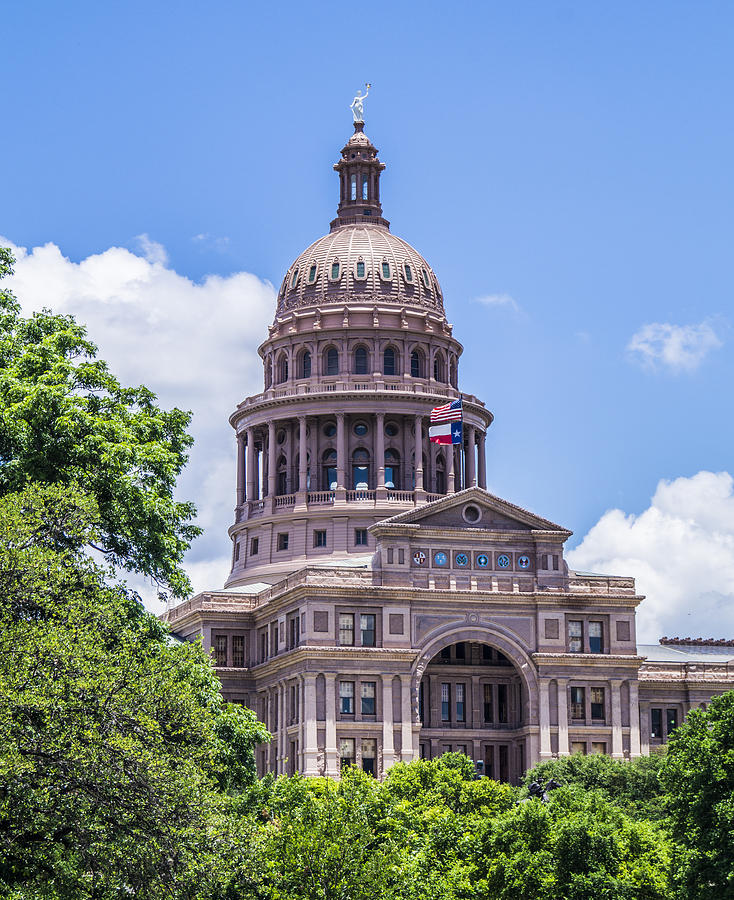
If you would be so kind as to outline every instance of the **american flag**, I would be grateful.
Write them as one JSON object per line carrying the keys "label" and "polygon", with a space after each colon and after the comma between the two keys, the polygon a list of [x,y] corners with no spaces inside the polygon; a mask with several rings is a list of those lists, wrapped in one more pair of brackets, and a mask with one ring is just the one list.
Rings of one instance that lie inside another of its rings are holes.
{"label": "american flag", "polygon": [[431,412],[429,431],[429,440],[434,443],[445,444],[460,444],[462,440],[462,400],[458,399],[439,407],[434,408]]}

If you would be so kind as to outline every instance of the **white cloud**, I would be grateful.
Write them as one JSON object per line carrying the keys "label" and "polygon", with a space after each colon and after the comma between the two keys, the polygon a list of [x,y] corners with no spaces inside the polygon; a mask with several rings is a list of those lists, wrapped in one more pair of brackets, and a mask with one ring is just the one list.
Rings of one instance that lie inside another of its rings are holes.
{"label": "white cloud", "polygon": [[698,324],[681,326],[667,323],[654,323],[646,324],[633,335],[627,346],[627,350],[644,368],[654,371],[662,368],[672,372],[691,372],[698,368],[709,352],[721,346],[722,342],[709,321],[704,321]]}
{"label": "white cloud", "polygon": [[[143,256],[115,246],[76,263],[67,259],[53,242],[27,251],[0,237],[0,245],[11,246],[17,258],[14,275],[6,285],[15,292],[26,314],[44,307],[71,314],[88,327],[89,337],[99,345],[99,353],[124,384],[145,384],[158,395],[161,404],[194,411],[191,429],[195,439],[189,464],[179,480],[178,496],[195,501],[199,511],[198,523],[206,529],[188,554],[186,566],[196,590],[221,586],[229,571],[230,545],[226,531],[232,520],[235,497],[235,441],[227,417],[245,396],[262,390],[262,366],[257,350],[272,319],[275,303],[273,286],[244,271],[227,277],[208,276],[199,284],[166,267],[166,249],[144,234],[137,238]],[[153,595],[142,583],[135,583],[142,593]],[[159,610],[158,601],[150,601],[151,608]]]}
{"label": "white cloud", "polygon": [[224,252],[229,248],[230,238],[225,236],[215,236],[208,233],[200,233],[193,236],[191,240],[200,247],[205,247],[220,252]]}
{"label": "white cloud", "polygon": [[638,640],[653,644],[662,635],[675,636],[734,637],[734,480],[730,474],[702,471],[691,477],[659,482],[649,507],[639,515],[626,514],[618,509],[608,511],[568,556],[570,566],[583,570],[636,577],[638,592],[647,596],[638,609]]}
{"label": "white cloud", "polygon": [[519,305],[511,295],[504,293],[484,295],[475,299],[476,302],[489,307],[508,307],[517,312],[521,311]]}

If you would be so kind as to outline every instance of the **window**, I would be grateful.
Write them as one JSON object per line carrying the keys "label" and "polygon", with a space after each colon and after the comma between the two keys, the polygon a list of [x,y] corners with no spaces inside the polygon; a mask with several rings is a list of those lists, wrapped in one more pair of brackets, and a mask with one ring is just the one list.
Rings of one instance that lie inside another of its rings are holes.
{"label": "window", "polygon": [[422,358],[420,354],[416,349],[411,354],[411,376],[415,378],[423,377],[422,366]]}
{"label": "window", "polygon": [[291,288],[295,288],[297,284],[298,280],[299,269],[297,268],[296,268],[293,273],[292,279],[291,282]]}
{"label": "window", "polygon": [[393,450],[386,450],[384,459],[385,465],[385,487],[389,489],[395,489],[399,482],[399,456],[397,452]]}
{"label": "window", "polygon": [[331,280],[338,280],[340,276],[340,262],[336,261],[332,263],[331,270]]}
{"label": "window", "polygon": [[316,281],[317,266],[316,264],[312,264],[309,270],[308,279],[308,283],[312,284]]}
{"label": "window", "polygon": [[368,542],[368,534],[367,529],[355,529],[355,546],[367,546]]}
{"label": "window", "polygon": [[355,764],[355,740],[351,738],[342,738],[339,745],[340,765],[341,771],[346,768]]}
{"label": "window", "polygon": [[353,429],[354,434],[361,437],[368,433],[369,429],[366,423],[362,422],[358,422]]}
{"label": "window", "polygon": [[277,379],[278,383],[282,383],[288,380],[288,357],[282,353],[278,360],[277,367]]}
{"label": "window", "polygon": [[466,711],[465,704],[466,686],[462,683],[457,683],[455,687],[456,717],[456,722],[466,722]]}
{"label": "window", "polygon": [[411,283],[413,280],[413,276],[411,267],[407,262],[404,266],[405,278],[406,282]]}
{"label": "window", "polygon": [[429,276],[428,275],[427,270],[423,269],[421,271],[424,285],[427,289],[430,288]]}
{"label": "window", "polygon": [[598,687],[591,687],[591,718],[601,720],[605,719],[604,696],[604,688]]}
{"label": "window", "polygon": [[497,684],[497,691],[498,721],[501,724],[506,724],[508,721],[508,692],[506,684]]}
{"label": "window", "polygon": [[234,562],[238,562],[240,558],[240,541],[235,539],[234,548]]}
{"label": "window", "polygon": [[361,715],[374,716],[376,713],[376,682],[361,682]]}
{"label": "window", "polygon": [[588,623],[589,645],[590,652],[595,653],[603,653],[603,637],[602,622],[597,622],[593,621]]}
{"label": "window", "polygon": [[245,663],[244,646],[244,635],[234,635],[232,638],[232,664],[236,667],[244,667]]}
{"label": "window", "polygon": [[227,639],[226,635],[215,635],[215,665],[220,666],[227,666]]}
{"label": "window", "polygon": [[673,708],[666,709],[666,730],[668,737],[672,734],[678,726],[678,718],[677,709]]}
{"label": "window", "polygon": [[340,711],[342,715],[354,715],[354,682],[346,681],[341,681],[339,686],[340,706]]}
{"label": "window", "polygon": [[339,645],[350,646],[354,645],[354,614],[340,613],[339,616]]}
{"label": "window", "polygon": [[385,349],[383,356],[383,373],[386,375],[396,375],[396,354],[394,348],[389,347]]}
{"label": "window", "polygon": [[339,374],[339,363],[338,352],[335,347],[329,347],[326,352],[326,375],[329,376]]}
{"label": "window", "polygon": [[650,734],[651,738],[662,739],[663,735],[662,730],[662,709],[652,708],[650,711]]}
{"label": "window", "polygon": [[396,437],[399,433],[399,429],[396,423],[392,422],[388,422],[385,427],[385,431],[386,435],[390,437]]}
{"label": "window", "polygon": [[292,649],[298,646],[300,642],[300,615],[297,613],[288,620],[288,625],[289,649]]}
{"label": "window", "polygon": [[577,754],[586,755],[586,742],[575,742],[571,742],[571,754]]}
{"label": "window", "polygon": [[287,462],[285,457],[280,457],[277,464],[276,483],[276,494],[280,496],[287,494]]}
{"label": "window", "polygon": [[483,689],[483,717],[485,723],[492,723],[494,719],[493,712],[493,707],[492,684],[484,684]]}
{"label": "window", "polygon": [[457,660],[466,660],[466,644],[463,642],[458,642],[455,646],[455,655]]}
{"label": "window", "polygon": [[331,422],[324,426],[323,432],[326,437],[333,437],[337,432],[337,427],[335,423]]}
{"label": "window", "polygon": [[311,376],[312,363],[311,358],[311,353],[307,350],[303,352],[301,359],[300,377],[307,378]]}
{"label": "window", "polygon": [[585,689],[582,687],[573,687],[570,689],[571,707],[571,718],[575,720],[583,720],[586,718],[585,707]]}
{"label": "window", "polygon": [[583,642],[582,621],[568,621],[569,650],[571,652],[583,652]]}
{"label": "window", "polygon": [[323,490],[332,491],[336,489],[337,485],[337,454],[335,450],[326,450],[323,456]]}
{"label": "window", "polygon": [[357,198],[357,178],[356,174],[352,174],[350,181],[350,199],[354,202]]}
{"label": "window", "polygon": [[354,374],[368,374],[368,356],[367,349],[362,346],[356,348],[354,355]]}
{"label": "window", "polygon": [[389,263],[386,261],[382,261],[382,275],[383,279],[389,280],[391,276]]}
{"label": "window", "polygon": [[368,175],[362,175],[362,200],[368,200]]}
{"label": "window", "polygon": [[419,686],[419,718],[421,723],[425,726],[424,705],[424,684],[422,680]]}
{"label": "window", "polygon": [[360,614],[361,645],[367,647],[372,647],[376,646],[376,618],[375,614]]}
{"label": "window", "polygon": [[313,547],[326,547],[327,543],[327,534],[326,530],[315,530],[313,537]]}
{"label": "window", "polygon": [[352,468],[353,482],[353,490],[369,490],[369,454],[367,450],[360,448],[354,451]]}
{"label": "window", "polygon": [[365,262],[361,260],[356,263],[356,276],[359,280],[365,278],[366,271],[365,270]]}
{"label": "window", "polygon": [[606,754],[606,742],[591,742],[591,750],[592,754]]}
{"label": "window", "polygon": [[279,533],[277,536],[277,551],[288,551],[289,537],[288,533]]}
{"label": "window", "polygon": [[361,742],[362,768],[366,773],[376,775],[377,743],[375,739],[363,739]]}
{"label": "window", "polygon": [[434,358],[433,367],[433,371],[435,381],[444,382],[445,380],[443,359],[439,353]]}
{"label": "window", "polygon": [[268,638],[267,631],[263,630],[260,634],[260,648],[259,661],[262,662],[266,661],[268,657],[267,650],[267,642]]}
{"label": "window", "polygon": [[450,683],[441,683],[441,718],[442,722],[446,722],[450,721]]}

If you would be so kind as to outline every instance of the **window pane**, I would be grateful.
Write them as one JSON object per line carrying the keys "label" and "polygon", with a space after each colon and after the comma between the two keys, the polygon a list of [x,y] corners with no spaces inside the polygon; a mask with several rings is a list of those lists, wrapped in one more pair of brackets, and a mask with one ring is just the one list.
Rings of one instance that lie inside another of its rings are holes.
{"label": "window pane", "polygon": [[376,775],[376,762],[377,750],[376,746],[377,742],[373,739],[363,739],[361,743],[362,767],[364,771],[372,775]]}
{"label": "window pane", "polygon": [[354,682],[340,682],[340,713],[350,715],[354,713]]}
{"label": "window pane", "polygon": [[351,181],[350,200],[357,200],[357,177],[355,173],[351,177]]}
{"label": "window pane", "polygon": [[586,719],[585,704],[585,689],[582,687],[572,687],[570,691],[571,699],[571,719]]}
{"label": "window pane", "polygon": [[464,722],[466,717],[465,710],[465,684],[455,684],[456,708],[456,722]]}
{"label": "window pane", "polygon": [[508,723],[507,684],[501,684],[497,686],[498,712],[498,721],[501,723]]}
{"label": "window pane", "polygon": [[340,741],[340,747],[339,751],[340,755],[341,769],[354,764],[355,760],[355,739],[343,738]]}
{"label": "window pane", "polygon": [[364,175],[362,177],[362,199],[367,201],[368,197],[368,176]]}
{"label": "window pane", "polygon": [[662,710],[654,708],[650,710],[650,733],[652,738],[661,739],[662,737]]}
{"label": "window pane", "polygon": [[382,266],[382,272],[383,278],[388,279],[390,278],[390,268],[389,263],[383,261]]}
{"label": "window pane", "polygon": [[337,262],[333,262],[331,269],[331,277],[335,280],[339,278],[340,274],[340,264]]}
{"label": "window pane", "polygon": [[387,348],[384,352],[384,364],[383,371],[385,375],[394,375],[396,370],[396,364],[395,351],[391,348]]}
{"label": "window pane", "polygon": [[223,635],[219,635],[215,637],[215,662],[217,666],[227,666],[227,637]]}
{"label": "window pane", "polygon": [[446,683],[441,683],[441,719],[445,722],[450,720],[450,684]]}
{"label": "window pane", "polygon": [[361,687],[361,711],[362,715],[375,715],[376,711],[376,682],[362,682]]}
{"label": "window pane", "polygon": [[232,644],[233,666],[238,667],[242,667],[245,665],[244,656],[244,635],[235,635],[232,639]]}
{"label": "window pane", "polygon": [[592,719],[604,719],[605,715],[604,704],[604,688],[591,688],[591,715]]}
{"label": "window pane", "polygon": [[375,641],[376,635],[375,628],[376,618],[374,614],[363,614],[360,616],[361,646],[375,646]]}
{"label": "window pane", "polygon": [[492,684],[485,684],[483,689],[484,691],[484,721],[487,723],[491,723],[494,721],[493,708]]}
{"label": "window pane", "polygon": [[358,278],[365,278],[365,263],[362,261],[358,261],[356,267],[356,273]]}
{"label": "window pane", "polygon": [[589,622],[588,628],[589,630],[589,646],[590,652],[599,653],[603,652],[603,641],[602,622]]}
{"label": "window pane", "polygon": [[666,710],[666,727],[667,735],[670,736],[673,731],[678,727],[678,718],[677,709],[671,708]]}
{"label": "window pane", "polygon": [[342,645],[354,645],[354,614],[339,613],[339,643]]}
{"label": "window pane", "polygon": [[569,648],[570,652],[583,652],[582,621],[568,621]]}

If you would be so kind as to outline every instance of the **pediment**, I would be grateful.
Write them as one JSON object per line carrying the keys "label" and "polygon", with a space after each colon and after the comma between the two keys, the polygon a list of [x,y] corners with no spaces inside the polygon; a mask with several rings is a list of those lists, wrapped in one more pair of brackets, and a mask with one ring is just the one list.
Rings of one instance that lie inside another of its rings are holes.
{"label": "pediment", "polygon": [[[472,487],[384,520],[375,527],[407,525],[429,528],[469,528],[499,531],[533,532],[538,531],[560,533],[569,537],[571,532],[559,525],[494,495],[481,488]],[[478,516],[471,508],[479,512]]]}

